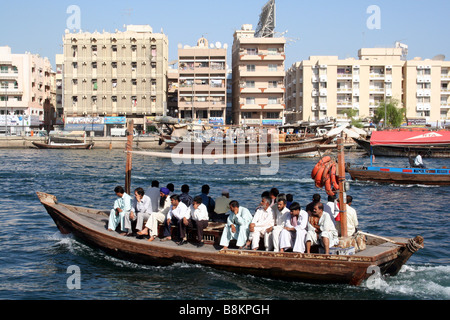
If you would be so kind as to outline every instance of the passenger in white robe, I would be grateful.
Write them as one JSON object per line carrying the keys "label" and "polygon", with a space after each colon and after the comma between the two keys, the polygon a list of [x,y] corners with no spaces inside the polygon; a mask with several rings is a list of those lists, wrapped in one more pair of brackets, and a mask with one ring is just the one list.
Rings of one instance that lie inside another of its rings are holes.
{"label": "passenger in white robe", "polygon": [[129,234],[132,229],[131,221],[136,221],[136,230],[141,231],[143,228],[144,222],[148,220],[152,212],[152,205],[151,200],[146,194],[145,196],[145,191],[141,188],[137,188],[134,192],[135,196],[132,206],[130,214],[125,216],[125,227],[129,230]]}
{"label": "passenger in white robe", "polygon": [[114,190],[118,198],[114,203],[114,207],[110,213],[108,227],[108,231],[115,231],[120,223],[121,227],[121,231],[122,231],[121,235],[127,235],[127,230],[125,226],[125,216],[129,214],[131,210],[132,204],[132,199],[125,191],[122,187],[118,186]]}
{"label": "passenger in white robe", "polygon": [[279,197],[276,205],[274,210],[274,206],[271,207],[273,211],[274,217],[274,226],[270,228],[270,231],[265,233],[264,240],[266,251],[270,251],[279,252],[280,250],[280,235],[285,226],[286,218],[290,215],[290,211],[286,206],[286,202],[287,202],[285,197]]}
{"label": "passenger in white robe", "polygon": [[353,197],[349,195],[348,194],[346,198],[347,200],[346,212],[347,214],[347,236],[352,236],[357,232],[359,225],[356,210],[351,206],[353,201]]}
{"label": "passenger in white robe", "polygon": [[163,224],[166,218],[171,206],[171,201],[169,196],[170,190],[166,188],[160,188],[160,194],[159,209],[157,212],[153,212],[150,216],[148,220],[144,229],[137,234],[141,236],[145,235],[149,235],[150,237],[148,241],[153,242],[158,235],[159,231],[158,227],[160,223]]}
{"label": "passenger in white robe", "polygon": [[146,195],[149,196],[152,202],[152,212],[157,212],[159,211],[160,193],[159,182],[155,180],[156,181],[152,181],[151,187],[146,190]]}
{"label": "passenger in white robe", "polygon": [[245,245],[249,235],[249,226],[253,218],[249,210],[239,205],[238,201],[231,201],[229,205],[230,209],[230,213],[227,220],[227,224],[224,228],[221,238],[220,244],[224,250],[228,249],[229,243],[232,239],[237,240],[236,245],[241,249]]}
{"label": "passenger in white robe", "polygon": [[321,245],[325,250],[325,254],[329,254],[329,249],[339,243],[338,233],[329,215],[323,211],[323,204],[319,202],[314,205],[312,215],[309,217],[308,230],[306,238],[306,252],[309,253],[312,245]]}
{"label": "passenger in white robe", "polygon": [[249,240],[246,245],[246,249],[251,245],[251,250],[258,250],[259,246],[260,238],[266,234],[270,228],[274,226],[274,218],[272,210],[270,207],[272,200],[268,197],[262,197],[261,206],[256,212],[252,221],[249,227],[250,233]]}
{"label": "passenger in white robe", "polygon": [[306,249],[306,240],[308,221],[308,213],[303,210],[302,211],[300,205],[296,202],[292,202],[290,209],[290,214],[286,218],[285,225],[280,235],[280,251],[283,252],[287,250],[292,248],[293,252],[300,253],[304,253]]}

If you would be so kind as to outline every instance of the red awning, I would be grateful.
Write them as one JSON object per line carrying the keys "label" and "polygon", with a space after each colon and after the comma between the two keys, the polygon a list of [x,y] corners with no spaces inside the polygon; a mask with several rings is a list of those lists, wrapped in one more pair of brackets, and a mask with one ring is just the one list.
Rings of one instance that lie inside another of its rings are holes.
{"label": "red awning", "polygon": [[429,131],[423,130],[425,131],[374,131],[370,139],[371,145],[418,145],[425,144],[429,145],[450,144],[450,131],[440,130],[442,131]]}

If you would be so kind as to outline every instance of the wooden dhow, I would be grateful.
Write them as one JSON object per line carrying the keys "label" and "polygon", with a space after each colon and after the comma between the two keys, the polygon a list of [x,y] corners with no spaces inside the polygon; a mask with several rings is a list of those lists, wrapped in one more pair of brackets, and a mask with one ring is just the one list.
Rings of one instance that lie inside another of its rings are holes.
{"label": "wooden dhow", "polygon": [[[276,279],[318,283],[334,283],[359,285],[372,276],[374,271],[378,274],[395,276],[412,255],[423,246],[423,238],[418,236],[413,239],[394,237],[382,237],[365,233],[366,240],[354,254],[332,254],[254,251],[232,249],[220,250],[219,243],[224,224],[210,223],[204,234],[206,245],[200,248],[191,244],[180,246],[171,241],[162,242],[158,241],[149,242],[142,239],[121,236],[117,233],[108,231],[109,212],[60,203],[54,195],[37,192],[40,201],[62,234],[72,234],[76,239],[117,258],[142,264],[166,266],[176,263],[190,263],[233,272]],[[125,189],[129,194],[131,181],[131,157],[132,135],[128,135]],[[346,214],[345,205],[340,207],[342,232],[346,230]],[[340,171],[339,182],[341,186],[345,179],[345,169]],[[343,144],[341,140],[338,144],[343,155]],[[127,131],[132,132],[132,122]],[[344,243],[353,239],[343,238]],[[339,157],[341,169],[343,158]]]}

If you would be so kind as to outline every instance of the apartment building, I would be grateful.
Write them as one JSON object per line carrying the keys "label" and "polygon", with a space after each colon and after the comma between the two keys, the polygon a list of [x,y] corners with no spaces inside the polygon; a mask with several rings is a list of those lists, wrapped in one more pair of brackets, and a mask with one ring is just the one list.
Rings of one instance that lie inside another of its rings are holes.
{"label": "apartment building", "polygon": [[286,71],[286,119],[288,123],[294,123],[300,121],[312,121],[327,118],[335,118],[339,120],[348,120],[346,111],[350,108],[356,111],[356,115],[360,118],[372,117],[380,102],[394,99],[399,102],[399,107],[406,107],[408,119],[421,119],[424,123],[447,118],[447,112],[449,107],[447,89],[448,85],[449,63],[445,61],[416,59],[411,61],[404,60],[404,52],[402,48],[364,48],[359,50],[357,59],[351,58],[342,60],[335,56],[313,56],[306,60],[294,64]]}
{"label": "apartment building", "polygon": [[59,129],[63,129],[64,125],[64,117],[63,94],[63,86],[64,54],[57,54],[55,57],[56,71],[55,75],[56,93],[56,118],[54,127]]}
{"label": "apartment building", "polygon": [[178,118],[178,98],[179,80],[178,69],[173,68],[169,67],[168,74],[168,81],[167,102],[168,110],[167,115],[174,118]]}
{"label": "apartment building", "polygon": [[179,66],[179,78],[178,101],[179,119],[191,119],[213,124],[225,124],[226,120],[227,94],[227,47],[222,48],[222,44],[209,44],[208,40],[202,37],[195,47],[186,46],[179,48],[178,52]]}
{"label": "apartment building", "polygon": [[257,125],[263,125],[274,126],[283,124],[285,107],[285,86],[284,82],[285,74],[285,48],[286,42],[285,38],[269,38],[255,37],[255,32],[252,25],[243,25],[240,30],[235,31],[232,53],[233,88],[232,115],[234,124]]}
{"label": "apartment building", "polygon": [[425,122],[431,123],[442,122],[449,119],[450,99],[450,61],[445,61],[439,58],[434,60],[416,58],[405,63],[403,74],[406,80],[404,86],[404,99],[406,107],[406,115],[408,119],[422,120],[421,125]]}
{"label": "apartment building", "polygon": [[43,58],[36,54],[27,53],[21,54],[13,54],[9,46],[0,47],[0,131],[4,132],[6,126],[8,132],[15,134],[19,134],[44,127],[44,109],[51,111],[55,104],[55,96],[54,73],[50,62],[47,58]]}
{"label": "apartment building", "polygon": [[166,116],[167,109],[168,37],[162,33],[154,33],[151,27],[147,25],[127,25],[125,31],[112,33],[105,32],[101,33],[97,32],[71,33],[68,30],[63,38],[64,46],[64,75],[63,79],[64,95],[64,115],[66,124],[83,124],[96,123],[94,131],[103,131],[107,135],[111,127],[122,127],[126,125],[127,120],[133,119],[138,130],[145,130],[149,116]]}

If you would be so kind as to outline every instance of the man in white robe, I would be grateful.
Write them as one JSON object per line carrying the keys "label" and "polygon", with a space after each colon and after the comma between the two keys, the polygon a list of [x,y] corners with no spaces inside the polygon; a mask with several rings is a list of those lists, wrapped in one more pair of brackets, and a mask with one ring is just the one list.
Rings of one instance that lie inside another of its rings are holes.
{"label": "man in white robe", "polygon": [[359,226],[359,224],[356,211],[351,205],[352,205],[353,197],[349,195],[347,195],[347,204],[346,208],[347,218],[347,236],[352,236],[356,233]]}
{"label": "man in white robe", "polygon": [[306,240],[308,221],[308,213],[303,210],[302,211],[300,205],[296,202],[292,202],[290,209],[290,214],[286,218],[285,225],[280,235],[280,251],[283,252],[287,250],[292,248],[293,252],[300,253],[304,253],[306,248]]}
{"label": "man in white robe", "polygon": [[227,224],[224,229],[221,238],[220,244],[224,250],[228,249],[229,243],[232,239],[237,240],[236,245],[241,249],[245,245],[249,235],[249,226],[253,218],[249,210],[239,205],[238,201],[231,201],[229,205],[230,209],[230,213],[227,220]]}
{"label": "man in white robe", "polygon": [[[159,224],[163,224],[170,209],[171,205],[171,200],[169,196],[170,190],[166,188],[160,188],[160,197],[161,199],[159,205],[159,210],[151,214],[148,220],[144,229],[137,234],[141,236],[145,235],[149,235],[150,237],[148,241],[152,243],[158,235],[159,231]],[[161,207],[161,203],[163,204]]]}
{"label": "man in white robe", "polygon": [[121,235],[127,235],[127,229],[125,226],[125,216],[129,214],[131,210],[132,204],[132,199],[125,191],[122,187],[118,186],[114,190],[118,199],[114,202],[114,206],[110,213],[108,227],[108,231],[115,231],[120,223],[121,227],[121,231],[122,231]]}
{"label": "man in white robe", "polygon": [[246,245],[247,249],[251,243],[251,250],[258,250],[259,246],[260,238],[266,234],[270,228],[274,226],[274,218],[272,210],[270,207],[272,200],[268,197],[262,197],[261,206],[256,212],[252,221],[249,227],[250,233],[249,240]]}
{"label": "man in white robe", "polygon": [[272,208],[274,216],[274,226],[270,228],[270,231],[265,234],[264,238],[264,242],[266,247],[266,251],[270,251],[279,252],[280,250],[280,235],[285,226],[286,218],[290,215],[290,211],[286,206],[286,200],[284,197],[280,197],[277,202],[275,210],[273,205]]}
{"label": "man in white robe", "polygon": [[325,250],[325,254],[329,254],[329,248],[339,244],[338,233],[329,215],[323,211],[323,204],[319,202],[314,205],[312,215],[309,217],[308,230],[306,238],[306,252],[310,254],[311,246],[314,245],[321,245]]}

